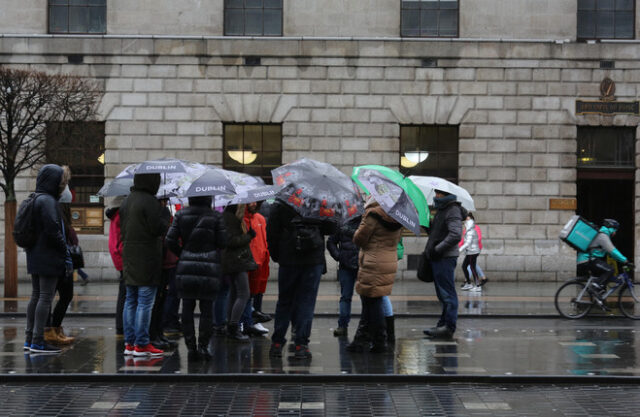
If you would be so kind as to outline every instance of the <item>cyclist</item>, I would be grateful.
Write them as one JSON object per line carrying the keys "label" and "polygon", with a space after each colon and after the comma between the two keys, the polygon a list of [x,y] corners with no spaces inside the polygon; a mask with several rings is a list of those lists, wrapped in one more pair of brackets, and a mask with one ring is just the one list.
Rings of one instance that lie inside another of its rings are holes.
{"label": "cyclist", "polygon": [[578,276],[589,276],[589,274],[599,278],[596,282],[600,287],[605,287],[608,281],[613,278],[614,270],[605,260],[607,254],[617,261],[626,264],[630,261],[613,245],[611,239],[616,233],[619,228],[619,222],[613,219],[605,219],[602,226],[599,230],[599,232],[590,244],[586,252],[578,252],[577,257],[577,272]]}

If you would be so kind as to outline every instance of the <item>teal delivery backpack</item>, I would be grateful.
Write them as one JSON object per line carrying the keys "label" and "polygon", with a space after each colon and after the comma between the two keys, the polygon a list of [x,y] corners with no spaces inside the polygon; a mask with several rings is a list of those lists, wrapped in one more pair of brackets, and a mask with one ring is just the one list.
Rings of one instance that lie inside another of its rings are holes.
{"label": "teal delivery backpack", "polygon": [[598,229],[596,225],[590,222],[584,218],[578,215],[574,215],[565,225],[559,234],[559,238],[573,248],[582,252],[587,252],[587,249],[598,233]]}

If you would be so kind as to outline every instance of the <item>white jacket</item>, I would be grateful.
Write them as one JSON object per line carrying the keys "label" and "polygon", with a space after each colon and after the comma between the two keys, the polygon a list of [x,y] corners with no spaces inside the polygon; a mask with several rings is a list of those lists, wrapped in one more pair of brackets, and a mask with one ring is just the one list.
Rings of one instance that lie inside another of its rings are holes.
{"label": "white jacket", "polygon": [[478,235],[475,229],[475,224],[470,222],[470,226],[465,222],[466,231],[464,238],[464,243],[459,249],[461,253],[464,251],[466,255],[474,255],[480,253],[479,240]]}

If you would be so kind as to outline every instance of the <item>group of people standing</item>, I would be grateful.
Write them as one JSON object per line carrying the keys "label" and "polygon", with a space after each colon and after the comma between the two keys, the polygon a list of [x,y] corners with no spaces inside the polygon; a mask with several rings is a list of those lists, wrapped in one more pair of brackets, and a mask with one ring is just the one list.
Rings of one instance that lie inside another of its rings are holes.
{"label": "group of people standing", "polygon": [[[213,208],[212,197],[190,197],[188,206],[172,215],[165,199],[156,198],[161,179],[160,174],[136,174],[130,194],[125,198],[116,198],[105,213],[110,220],[109,249],[120,280],[116,319],[116,332],[124,336],[124,355],[157,356],[176,345],[164,336],[165,331],[182,331],[190,360],[210,360],[209,342],[215,332],[224,334],[230,341],[247,342],[250,335],[262,335],[268,332],[261,323],[272,319],[262,311],[262,300],[269,274],[269,259],[278,263],[278,295],[269,357],[281,358],[290,324],[293,342],[290,349],[295,359],[310,359],[309,342],[321,275],[326,272],[325,237],[329,236],[326,248],[339,264],[338,277],[341,286],[340,317],[334,336],[347,336],[354,287],[362,302],[362,312],[358,328],[347,350],[353,352],[386,352],[395,338],[393,310],[389,300],[402,250],[400,224],[387,214],[372,196],[367,196],[363,215],[338,227],[334,222],[303,218],[287,203],[278,199],[271,205],[267,218],[259,214],[257,203],[230,205],[221,212]],[[56,353],[60,348],[45,343],[43,334],[56,286],[61,295],[50,325],[60,336],[60,344],[65,337],[60,324],[73,293],[65,289],[73,268],[67,242],[73,230],[58,201],[69,180],[62,167],[50,164],[43,167],[38,174],[36,192],[42,195],[36,205],[36,225],[41,232],[35,246],[27,250],[28,271],[32,276],[33,290],[28,309],[25,348],[35,352]],[[423,332],[430,337],[451,337],[456,329],[458,303],[454,281],[454,269],[460,252],[467,254],[462,265],[466,280],[464,289],[480,288],[486,281],[477,271],[476,259],[481,248],[481,235],[470,214],[459,205],[455,195],[436,190],[435,212],[425,250],[432,268],[437,296],[444,308],[436,326]],[[201,311],[197,335],[194,320],[196,303]],[[466,231],[463,239],[463,218]]]}

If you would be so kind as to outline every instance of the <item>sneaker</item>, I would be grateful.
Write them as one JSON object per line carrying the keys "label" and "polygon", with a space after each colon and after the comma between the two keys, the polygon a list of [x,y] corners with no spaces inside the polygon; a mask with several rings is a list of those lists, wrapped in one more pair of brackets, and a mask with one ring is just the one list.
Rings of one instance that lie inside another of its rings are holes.
{"label": "sneaker", "polygon": [[26,341],[23,346],[23,350],[28,351],[30,350],[31,343],[30,341]]}
{"label": "sneaker", "polygon": [[334,330],[333,335],[336,337],[346,336],[348,335],[348,331],[346,327],[339,327]]}
{"label": "sneaker", "polygon": [[484,286],[489,280],[488,278],[484,277],[482,277],[479,286]]}
{"label": "sneaker", "polygon": [[293,358],[296,359],[311,359],[312,355],[307,345],[296,345],[294,354]]}
{"label": "sneaker", "polygon": [[157,349],[150,343],[145,346],[143,346],[135,345],[133,355],[136,356],[159,356],[164,354],[164,350]]}
{"label": "sneaker", "polygon": [[84,278],[80,283],[81,286],[86,286],[88,284],[89,280],[88,278]]}
{"label": "sneaker", "polygon": [[269,321],[273,319],[267,314],[260,311],[254,310],[252,313],[252,317],[254,322],[257,323],[264,323]]}
{"label": "sneaker", "polygon": [[126,343],[128,344],[125,344],[124,355],[133,355],[134,353],[134,346],[130,344]]}
{"label": "sneaker", "polygon": [[283,345],[280,343],[272,343],[270,349],[269,353],[269,357],[274,358],[280,358],[282,357],[282,353]]}
{"label": "sneaker", "polygon": [[433,339],[451,339],[453,335],[453,333],[449,328],[445,326],[441,326],[430,332],[427,336]]}
{"label": "sneaker", "polygon": [[257,323],[253,325],[253,328],[262,333],[262,334],[266,334],[269,333],[269,329],[265,328],[261,323]]}
{"label": "sneaker", "polygon": [[468,290],[471,292],[482,292],[482,287],[478,286],[471,286],[473,287]]}
{"label": "sneaker", "polygon": [[469,283],[465,283],[461,288],[461,290],[465,291],[470,290],[475,287],[473,286],[475,285],[473,285]]}
{"label": "sneaker", "polygon": [[31,344],[30,347],[30,352],[33,353],[55,354],[61,352],[61,349],[43,342],[43,344]]}

